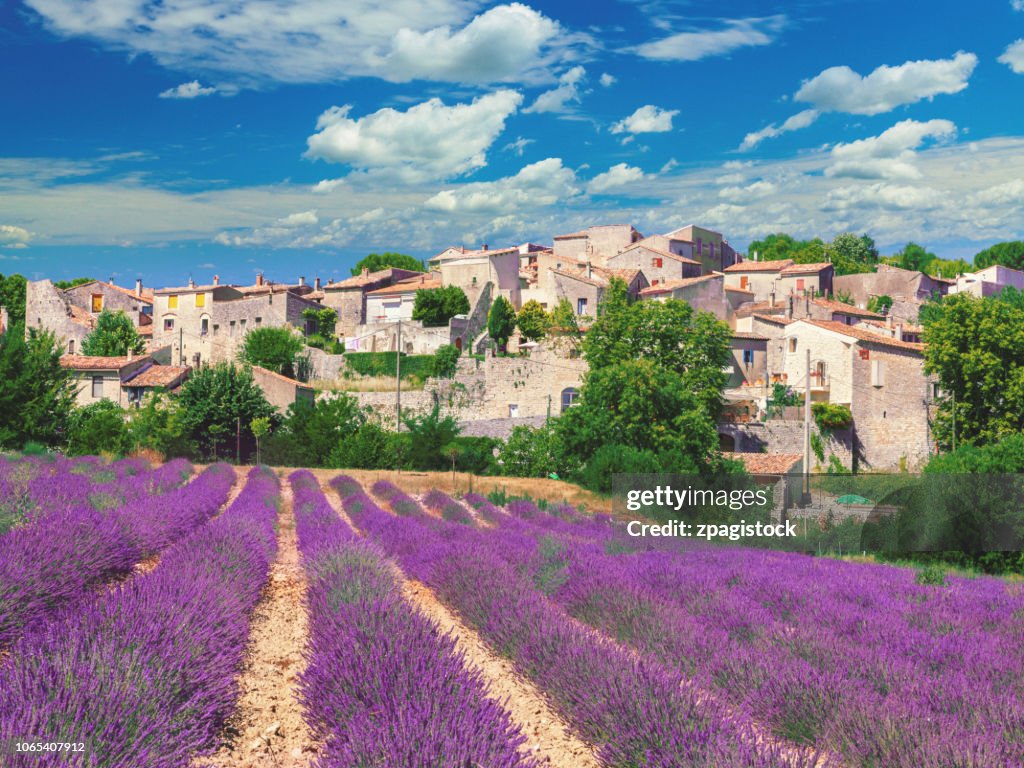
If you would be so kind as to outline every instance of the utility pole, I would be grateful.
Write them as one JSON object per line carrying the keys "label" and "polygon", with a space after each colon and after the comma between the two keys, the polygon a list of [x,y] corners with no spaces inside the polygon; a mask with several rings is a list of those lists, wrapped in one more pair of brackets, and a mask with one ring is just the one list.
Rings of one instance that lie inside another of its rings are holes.
{"label": "utility pole", "polygon": [[401,422],[401,396],[400,378],[401,374],[400,369],[401,341],[401,320],[399,319],[397,323],[396,358],[396,432],[400,432]]}
{"label": "utility pole", "polygon": [[179,327],[179,366],[183,365],[183,327]]}
{"label": "utility pole", "polygon": [[805,393],[804,416],[804,494],[805,501],[809,502],[810,488],[809,482],[811,433],[810,428],[811,404],[811,352],[808,345],[806,352]]}
{"label": "utility pole", "polygon": [[236,465],[240,465],[240,415],[236,419]]}
{"label": "utility pole", "polygon": [[955,389],[952,393],[952,450],[956,452],[956,406]]}

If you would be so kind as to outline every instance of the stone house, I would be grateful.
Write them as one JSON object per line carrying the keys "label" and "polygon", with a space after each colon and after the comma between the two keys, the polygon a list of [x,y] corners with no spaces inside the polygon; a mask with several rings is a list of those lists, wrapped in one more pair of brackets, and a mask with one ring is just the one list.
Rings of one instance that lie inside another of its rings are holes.
{"label": "stone house", "polygon": [[685,301],[695,309],[712,313],[720,320],[727,321],[738,304],[745,298],[724,290],[724,275],[717,273],[682,279],[671,280],[647,287],[640,292],[640,299],[662,301],[670,298]]}
{"label": "stone house", "polygon": [[32,328],[51,331],[63,344],[68,355],[81,352],[81,343],[94,327],[96,319],[103,310],[123,311],[144,338],[152,339],[153,293],[142,286],[142,281],[137,279],[134,291],[118,286],[111,282],[93,281],[61,291],[50,280],[28,281],[26,289],[26,332]]}
{"label": "stone house", "polygon": [[251,366],[254,382],[262,390],[267,401],[279,411],[283,413],[292,405],[300,401],[304,401],[312,405],[315,399],[315,390],[310,386],[297,381],[259,366]]}
{"label": "stone house", "polygon": [[84,407],[104,399],[110,400],[123,407],[130,404],[129,393],[124,386],[134,375],[154,365],[150,356],[87,356],[76,354],[65,354],[60,359],[61,366],[70,372],[76,388],[76,401],[79,406]]}
{"label": "stone house", "polygon": [[555,256],[570,258],[603,266],[608,258],[617,254],[629,246],[643,239],[643,235],[630,224],[615,224],[611,225],[595,225],[584,230],[568,234],[558,235],[553,238],[553,251]]}
{"label": "stone house", "polygon": [[154,292],[154,326],[153,343],[155,347],[171,346],[171,362],[196,366],[208,362],[234,360],[246,334],[255,328],[289,326],[304,330],[307,322],[302,313],[307,309],[320,309],[321,305],[295,291],[293,286],[265,283],[261,275],[257,280],[256,291],[236,286],[221,285],[216,277],[211,285],[197,285],[191,280],[187,286],[161,289]]}
{"label": "stone house", "polygon": [[[666,240],[693,243],[693,249],[690,257],[701,262],[705,273],[724,271],[737,261],[738,255],[721,233],[691,224],[663,235]],[[673,250],[671,246],[665,250]]]}
{"label": "stone house", "polygon": [[127,396],[127,401],[129,405],[139,406],[146,395],[157,390],[171,392],[175,391],[186,381],[192,370],[190,366],[165,365],[152,364],[144,367],[131,374],[123,380],[121,385]]}
{"label": "stone house", "polygon": [[479,250],[449,249],[429,260],[430,268],[439,272],[441,285],[454,285],[460,287],[467,295],[471,308],[476,305],[488,284],[492,284],[491,299],[502,296],[518,309],[522,302],[520,294],[520,247],[514,247],[492,250],[485,246]]}
{"label": "stone house", "polygon": [[603,300],[608,284],[607,279],[591,268],[582,272],[554,269],[550,270],[553,284],[553,293],[550,299],[551,306],[555,306],[563,299],[567,300],[578,318],[592,318],[596,317],[598,307]]}
{"label": "stone house", "polygon": [[783,278],[782,271],[794,264],[790,259],[772,261],[745,261],[734,263],[724,269],[726,287],[737,288],[753,292],[753,301],[758,302],[768,301],[774,298],[781,299],[785,294],[780,284]]}
{"label": "stone house", "polygon": [[1024,272],[1001,265],[994,265],[976,272],[960,275],[948,290],[948,294],[965,293],[981,298],[998,295],[1007,287],[1012,287],[1019,291],[1024,290]]}
{"label": "stone house", "polygon": [[884,315],[841,302],[835,301],[830,299],[790,296],[788,300],[787,311],[792,317],[797,319],[808,318],[817,320],[832,321],[849,325],[855,325],[869,320],[874,321],[884,321]]}
{"label": "stone house", "polygon": [[894,301],[889,314],[906,322],[917,323],[920,305],[932,297],[946,295],[954,281],[931,276],[919,271],[907,270],[891,265],[879,264],[875,272],[840,276],[833,279],[835,293],[847,293],[858,307],[864,308],[873,297],[888,296]]}
{"label": "stone house", "polygon": [[787,323],[781,337],[768,343],[768,376],[786,383],[798,391],[803,391],[806,381],[806,352],[811,351],[811,400],[848,405],[851,409],[856,459],[862,468],[882,470],[919,468],[934,450],[930,430],[935,394],[934,379],[924,375],[923,345],[899,340],[870,331],[866,326],[803,318]]}
{"label": "stone house", "polygon": [[413,277],[421,273],[395,268],[389,268],[371,273],[366,269],[359,275],[337,282],[328,283],[322,287],[323,297],[321,301],[323,306],[333,308],[338,314],[336,332],[339,337],[353,335],[357,327],[367,322],[366,297],[369,292],[392,285],[396,282]]}
{"label": "stone house", "polygon": [[666,235],[654,234],[656,235],[650,235],[638,241],[635,245],[641,245],[668,252],[695,261],[696,244],[690,241]]}
{"label": "stone house", "polygon": [[642,270],[649,284],[653,286],[669,281],[698,277],[703,273],[701,263],[687,257],[640,242],[628,247],[616,255],[608,257],[605,262],[608,267],[617,268],[630,268]]}
{"label": "stone house", "polygon": [[[420,290],[433,290],[442,287],[443,283],[436,271],[412,276],[366,293],[366,313],[364,325],[370,325],[384,323],[393,323],[399,320],[412,320],[416,293]],[[362,333],[361,327],[358,333]]]}
{"label": "stone house", "polygon": [[730,344],[731,354],[730,366],[731,370],[726,386],[729,389],[744,387],[763,387],[766,381],[767,365],[767,353],[768,337],[750,331],[733,331]]}

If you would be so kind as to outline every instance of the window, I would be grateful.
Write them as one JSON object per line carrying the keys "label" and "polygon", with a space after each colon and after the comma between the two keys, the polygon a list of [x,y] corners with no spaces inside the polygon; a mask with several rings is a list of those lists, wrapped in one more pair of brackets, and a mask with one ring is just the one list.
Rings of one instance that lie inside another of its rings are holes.
{"label": "window", "polygon": [[881,360],[871,360],[871,385],[874,387],[882,387],[885,383],[885,373],[884,362]]}
{"label": "window", "polygon": [[716,243],[712,242],[708,244],[709,248],[709,254],[712,259],[715,257],[715,244]]}
{"label": "window", "polygon": [[240,328],[243,332],[245,330],[247,321],[246,319],[241,319],[240,322]]}
{"label": "window", "polygon": [[508,412],[509,418],[513,418],[518,417],[518,404],[509,404],[508,408]]}
{"label": "window", "polygon": [[91,311],[94,313],[98,313],[102,311],[103,307],[103,294],[92,294],[91,299]]}
{"label": "window", "polygon": [[586,314],[587,308],[587,298],[578,298],[577,305],[577,314],[582,316]]}
{"label": "window", "polygon": [[473,276],[472,279],[472,285],[477,285],[477,276]]}
{"label": "window", "polygon": [[163,327],[165,332],[168,331],[172,331],[174,328],[174,318],[165,318]]}
{"label": "window", "polygon": [[214,324],[213,327],[213,335],[216,336],[219,334],[219,328],[220,328],[219,324]]}
{"label": "window", "polygon": [[564,412],[575,404],[578,398],[578,390],[572,387],[570,387],[563,390],[561,394],[561,411]]}
{"label": "window", "polygon": [[796,280],[796,287],[797,291],[803,291],[805,287],[805,280],[801,278]]}
{"label": "window", "polygon": [[859,358],[862,360],[870,360],[870,353],[868,349],[863,349],[863,348],[859,350]]}
{"label": "window", "polygon": [[657,285],[661,282],[659,279],[653,279],[651,283],[652,286]]}
{"label": "window", "polygon": [[91,391],[93,399],[98,399],[103,397],[103,376],[93,376],[91,383]]}
{"label": "window", "polygon": [[254,323],[256,326],[260,326],[262,322],[262,317],[258,316],[254,318]]}
{"label": "window", "polygon": [[201,307],[205,307],[205,297],[206,299],[205,293],[196,293],[195,296],[195,307],[199,308]]}
{"label": "window", "polygon": [[663,265],[663,261],[661,257],[653,257],[652,260],[652,267],[657,268],[661,268]]}
{"label": "window", "polygon": [[237,323],[233,320],[229,322],[229,336],[234,336],[235,334],[236,324]]}
{"label": "window", "polygon": [[68,345],[68,354],[72,354],[72,356],[75,352],[75,340],[71,339],[73,340],[69,340]]}
{"label": "window", "polygon": [[743,350],[743,364],[746,366],[752,366],[754,363],[754,350]]}
{"label": "window", "polygon": [[740,289],[747,289],[749,284],[749,277],[743,274],[740,278]]}
{"label": "window", "polygon": [[794,354],[797,350],[797,340],[794,336],[789,339],[789,352]]}
{"label": "window", "polygon": [[209,330],[209,318],[201,318],[201,329],[200,331],[201,335],[206,335]]}
{"label": "window", "polygon": [[178,309],[178,295],[168,295],[168,309]]}
{"label": "window", "polygon": [[703,255],[703,243],[701,238],[697,238],[696,243],[696,251],[699,257]]}

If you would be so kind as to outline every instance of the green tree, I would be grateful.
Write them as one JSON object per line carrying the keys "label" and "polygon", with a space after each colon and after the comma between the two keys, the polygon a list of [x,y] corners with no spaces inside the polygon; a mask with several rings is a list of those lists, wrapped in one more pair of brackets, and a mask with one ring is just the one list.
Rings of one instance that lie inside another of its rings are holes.
{"label": "green tree", "polygon": [[975,268],[962,259],[952,260],[937,258],[928,263],[924,271],[930,275],[950,279],[954,279],[960,275],[971,271]]}
{"label": "green tree", "polygon": [[406,453],[405,435],[391,431],[372,421],[366,421],[349,437],[336,445],[328,457],[326,466],[333,468],[383,469],[399,469]]}
{"label": "green tree", "polygon": [[405,436],[408,441],[408,463],[410,468],[423,471],[430,470],[442,470],[446,468],[447,461],[442,452],[444,447],[456,442],[460,429],[452,416],[441,417],[439,405],[435,404],[431,412],[419,415],[414,414],[402,419],[408,431]]}
{"label": "green tree", "polygon": [[836,276],[870,272],[878,262],[879,258],[877,249],[872,238],[865,234],[859,236],[853,233],[847,232],[836,235],[827,250],[829,257],[833,264]]}
{"label": "green tree", "polygon": [[274,435],[272,449],[269,440],[266,452],[268,459],[273,455],[275,463],[297,466],[321,467],[327,465],[330,456],[337,446],[354,434],[365,421],[365,417],[354,397],[343,393],[337,393],[333,396],[319,398],[313,403],[298,401],[290,406],[280,426]]}
{"label": "green tree", "polygon": [[59,443],[75,401],[75,390],[69,371],[61,366],[60,361],[63,349],[52,333],[32,328],[26,340],[24,325],[16,324],[0,335],[0,447],[19,448],[28,440],[52,446]]}
{"label": "green tree", "polygon": [[487,326],[489,336],[494,341],[498,348],[503,350],[507,345],[509,338],[516,327],[516,313],[510,302],[502,296],[498,296],[493,303],[489,312]]}
{"label": "green tree", "polygon": [[305,319],[313,321],[315,328],[314,333],[327,339],[334,337],[338,314],[334,308],[328,307],[324,307],[319,309],[308,308],[302,311],[302,315]]}
{"label": "green tree", "polygon": [[758,261],[765,261],[782,260],[792,258],[792,254],[799,250],[805,245],[805,241],[799,241],[784,232],[767,235],[763,240],[756,240],[750,243],[747,252],[752,260],[756,252]]}
{"label": "green tree", "polygon": [[459,348],[450,344],[440,346],[435,353],[432,375],[439,378],[451,378],[455,375],[457,368],[457,362],[461,352]]}
{"label": "green tree", "polygon": [[925,271],[931,262],[937,258],[935,254],[928,251],[923,247],[913,242],[908,242],[903,249],[894,255],[896,260],[897,265],[904,269],[916,271]]}
{"label": "green tree", "polygon": [[538,341],[544,338],[552,324],[551,315],[535,300],[530,300],[523,305],[516,320],[516,324],[524,337],[531,341]]}
{"label": "green tree", "polygon": [[391,268],[396,268],[421,272],[425,271],[424,262],[408,255],[394,252],[385,252],[383,253],[371,253],[359,261],[350,271],[353,276],[359,275],[365,267],[370,273]]}
{"label": "green tree", "polygon": [[94,278],[86,277],[78,277],[68,281],[62,280],[54,281],[54,286],[60,290],[65,290],[92,282],[94,282]]}
{"label": "green tree", "polygon": [[271,429],[271,423],[269,418],[263,417],[252,419],[250,424],[250,428],[256,442],[256,460],[257,464],[261,463],[261,440],[268,435]]}
{"label": "green tree", "polygon": [[565,298],[561,298],[551,314],[551,320],[550,333],[566,340],[575,347],[581,343],[582,335],[575,314],[569,301]]}
{"label": "green tree", "polygon": [[92,356],[124,356],[131,352],[140,355],[145,349],[145,342],[138,333],[131,319],[122,310],[112,311],[105,309],[100,312],[95,327],[83,340],[81,347],[82,354]]}
{"label": "green tree", "polygon": [[1024,310],[1006,302],[991,298],[979,299],[965,293],[944,297],[939,310],[925,323],[925,373],[938,375],[942,394],[938,401],[939,409],[932,429],[937,440],[943,447],[953,447],[955,406],[956,444],[985,444],[1024,430]]}
{"label": "green tree", "polygon": [[101,400],[88,406],[73,409],[68,421],[67,440],[67,450],[70,455],[97,455],[102,453],[122,455],[129,450],[131,443],[130,431],[125,421],[125,414],[122,408],[110,400]]}
{"label": "green tree", "polygon": [[888,314],[893,304],[893,300],[890,295],[882,295],[872,296],[867,303],[867,310],[882,314]]}
{"label": "green tree", "polygon": [[248,332],[238,353],[239,359],[252,365],[256,365],[294,379],[296,373],[295,367],[297,359],[303,350],[303,340],[299,334],[287,327],[260,327]]}
{"label": "green tree", "polygon": [[438,288],[430,289],[420,289],[416,291],[412,319],[422,321],[425,327],[438,327],[447,325],[450,319],[456,315],[468,314],[470,310],[469,300],[465,293],[459,286],[449,285]]}
{"label": "green tree", "polygon": [[25,315],[27,282],[26,278],[19,274],[12,274],[5,277],[0,273],[0,306],[7,307],[10,325],[25,324]]}
{"label": "green tree", "polygon": [[186,427],[183,420],[183,411],[177,397],[162,391],[158,391],[147,395],[140,408],[132,414],[129,426],[132,443],[135,449],[144,449],[155,450],[167,458],[193,456],[193,447],[185,433]]}
{"label": "green tree", "polygon": [[235,366],[227,361],[204,367],[193,372],[183,385],[179,396],[183,434],[201,456],[215,458],[235,455],[236,438],[241,442],[241,459],[246,459],[254,446],[251,424],[254,419],[265,417],[276,420],[276,411],[267,401],[262,391],[255,383],[249,366]]}
{"label": "green tree", "polygon": [[974,256],[973,262],[975,269],[983,269],[993,265],[1001,265],[1020,270],[1024,270],[1024,241],[1009,241],[995,244],[981,251]]}
{"label": "green tree", "polygon": [[521,425],[514,427],[508,438],[499,448],[498,460],[501,467],[501,473],[508,476],[527,477],[545,477],[552,473],[561,473],[566,470],[561,461],[562,451],[554,429],[547,425],[537,428]]}

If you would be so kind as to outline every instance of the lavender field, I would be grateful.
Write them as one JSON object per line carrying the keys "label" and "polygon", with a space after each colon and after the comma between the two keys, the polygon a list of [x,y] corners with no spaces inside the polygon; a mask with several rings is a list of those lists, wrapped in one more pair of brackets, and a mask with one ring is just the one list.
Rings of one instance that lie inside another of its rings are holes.
{"label": "lavender field", "polygon": [[949,577],[945,586],[917,585],[912,570],[784,553],[634,539],[610,518],[519,500],[500,507],[473,493],[457,499],[435,490],[418,497],[402,491],[400,478],[363,484],[350,477],[253,469],[245,476],[222,464],[199,471],[176,461],[154,469],[137,462],[0,460],[0,504],[12,521],[0,545],[0,766],[285,766],[409,768],[639,766],[930,768],[1002,768],[1024,765],[1024,589],[998,579]]}

